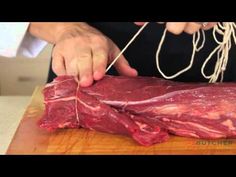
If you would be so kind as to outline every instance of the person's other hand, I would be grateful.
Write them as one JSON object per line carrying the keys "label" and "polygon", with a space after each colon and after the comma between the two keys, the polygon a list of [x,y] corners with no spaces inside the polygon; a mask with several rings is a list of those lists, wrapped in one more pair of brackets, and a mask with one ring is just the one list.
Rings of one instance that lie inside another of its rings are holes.
{"label": "person's other hand", "polygon": [[[215,22],[207,22],[206,26],[202,25],[201,23],[195,22],[166,22],[166,27],[168,31],[172,33],[177,35],[183,33],[181,32],[185,32],[189,34],[193,34],[199,30],[201,29],[208,30],[214,27],[217,23]],[[142,25],[146,22],[135,22],[136,25]],[[164,23],[162,22],[157,22],[160,23]]]}

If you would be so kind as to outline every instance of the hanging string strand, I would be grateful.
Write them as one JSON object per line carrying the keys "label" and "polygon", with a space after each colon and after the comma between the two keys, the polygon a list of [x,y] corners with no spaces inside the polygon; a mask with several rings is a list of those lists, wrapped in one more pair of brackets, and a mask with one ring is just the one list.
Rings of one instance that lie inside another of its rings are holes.
{"label": "hanging string strand", "polygon": [[156,54],[156,65],[158,70],[165,79],[173,79],[185,72],[189,70],[192,66],[194,61],[194,59],[196,52],[201,50],[203,47],[205,43],[205,34],[203,30],[202,29],[203,39],[202,43],[198,48],[198,44],[200,40],[200,31],[199,31],[193,35],[193,41],[192,39],[193,48],[191,57],[189,65],[185,68],[173,75],[169,76],[165,75],[161,69],[160,68],[159,59],[159,55],[166,36],[167,29],[165,29],[159,44]]}
{"label": "hanging string strand", "polygon": [[[223,78],[226,67],[228,62],[229,52],[231,48],[231,41],[233,37],[233,39],[236,45],[235,26],[236,28],[235,23],[229,22],[224,22],[223,24],[219,23],[214,27],[213,32],[213,36],[215,41],[218,45],[209,55],[205,61],[201,69],[201,72],[204,77],[209,80],[210,83],[214,83],[217,82],[218,79],[221,74],[221,77],[220,82],[223,82]],[[213,54],[217,51],[217,58],[214,71],[211,75],[206,76],[205,72],[204,71],[207,64],[212,58]],[[216,36],[216,32],[223,37],[222,41],[219,41]]]}
{"label": "hanging string strand", "polygon": [[[232,44],[231,40],[234,39],[233,40],[236,46],[236,36],[235,32],[236,28],[236,23],[232,22],[225,22],[221,23],[219,22],[214,26],[212,34],[215,41],[217,45],[208,56],[205,60],[201,68],[201,73],[203,77],[209,80],[209,83],[214,83],[218,81],[219,76],[221,76],[219,81],[223,82],[224,77],[224,73],[226,69],[228,61],[229,54]],[[205,39],[205,34],[204,30],[200,30],[197,32],[193,34],[192,43],[193,47],[189,65],[175,74],[168,76],[164,74],[160,67],[159,58],[160,52],[164,42],[167,33],[167,29],[165,29],[163,33],[159,44],[156,53],[156,66],[161,75],[166,79],[173,79],[177,77],[192,68],[194,61],[196,53],[200,51],[204,46],[206,38]],[[105,72],[107,72],[111,67],[119,58],[125,51],[129,46],[138,36],[148,24],[148,22],[146,22],[137,32],[133,37],[121,51],[113,61],[108,67]],[[208,75],[205,72],[205,70],[206,66],[213,57],[215,53],[217,57],[214,70],[212,74]],[[218,34],[222,36],[222,41],[217,38]],[[202,41],[201,45],[199,45],[201,37],[202,37]]]}
{"label": "hanging string strand", "polygon": [[[223,82],[224,74],[228,62],[229,52],[231,48],[231,41],[233,38],[235,45],[236,43],[236,36],[235,32],[236,28],[236,23],[232,22],[225,22],[223,23],[218,23],[214,26],[213,31],[213,37],[215,41],[218,45],[215,48],[208,56],[204,62],[201,68],[201,74],[202,74],[204,78],[209,79],[210,84],[211,83],[215,83],[218,79],[221,74],[221,78],[220,81]],[[157,49],[156,56],[156,62],[157,68],[158,70],[165,79],[173,79],[177,77],[183,73],[187,71],[192,67],[196,53],[200,51],[203,47],[205,43],[205,32],[202,30],[195,33],[192,40],[193,48],[191,57],[189,65],[185,68],[173,75],[169,76],[165,75],[160,68],[159,59],[159,55],[163,44],[165,39],[167,30],[165,29],[162,36],[161,40]],[[205,68],[208,63],[212,58],[212,57],[215,53],[217,54],[217,58],[215,66],[214,71],[211,75],[206,75],[205,72]],[[197,47],[201,37],[201,33],[202,35],[202,44],[198,47]],[[221,41],[217,38],[217,34],[222,36],[222,41]]]}
{"label": "hanging string strand", "polygon": [[107,73],[108,71],[115,63],[126,50],[135,40],[144,29],[149,23],[150,22],[146,22],[137,32],[126,45],[116,57],[115,59],[114,57],[114,59],[107,68],[106,71]]}

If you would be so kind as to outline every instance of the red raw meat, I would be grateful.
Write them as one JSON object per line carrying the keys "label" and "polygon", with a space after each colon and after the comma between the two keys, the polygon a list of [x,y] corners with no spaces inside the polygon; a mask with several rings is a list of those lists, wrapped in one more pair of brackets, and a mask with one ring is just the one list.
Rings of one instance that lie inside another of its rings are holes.
{"label": "red raw meat", "polygon": [[215,84],[201,83],[185,83],[169,81],[153,77],[134,77],[134,78],[122,76],[105,76],[102,80],[97,82],[90,87],[85,88],[79,87],[77,82],[73,76],[61,76],[56,78],[53,82],[46,85],[44,89],[45,107],[46,107],[44,115],[40,122],[40,127],[50,130],[54,130],[60,128],[77,128],[81,127],[99,131],[130,136],[139,143],[146,146],[165,141],[168,139],[168,133],[186,137],[190,137],[210,139],[223,138],[231,138],[236,137],[236,83],[219,83]]}

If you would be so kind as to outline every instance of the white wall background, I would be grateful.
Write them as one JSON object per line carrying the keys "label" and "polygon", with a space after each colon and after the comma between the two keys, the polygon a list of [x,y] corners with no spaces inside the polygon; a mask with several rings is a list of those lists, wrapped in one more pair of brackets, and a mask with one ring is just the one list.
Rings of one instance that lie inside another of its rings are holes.
{"label": "white wall background", "polygon": [[18,57],[16,58],[10,58],[0,57],[0,95],[31,95],[33,92],[34,88],[38,85],[44,85],[46,81],[48,73],[49,68],[49,64],[51,53],[52,45],[48,45],[40,54],[38,57],[33,59],[29,58]]}

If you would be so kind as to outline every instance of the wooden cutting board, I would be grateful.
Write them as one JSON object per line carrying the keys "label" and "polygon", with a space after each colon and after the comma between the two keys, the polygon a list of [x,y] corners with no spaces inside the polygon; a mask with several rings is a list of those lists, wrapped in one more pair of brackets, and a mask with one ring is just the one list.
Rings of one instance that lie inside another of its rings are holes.
{"label": "wooden cutting board", "polygon": [[33,94],[30,105],[28,106],[20,124],[8,149],[7,154],[132,154],[130,155],[137,154],[236,154],[236,140],[232,139],[208,140],[204,140],[171,136],[169,140],[166,142],[148,147],[144,147],[139,145],[129,137],[104,133],[82,129],[70,129],[62,130],[52,133],[47,132],[41,129],[37,126],[37,122],[43,114],[44,107],[43,102],[43,97],[41,93],[42,87],[37,87]]}

